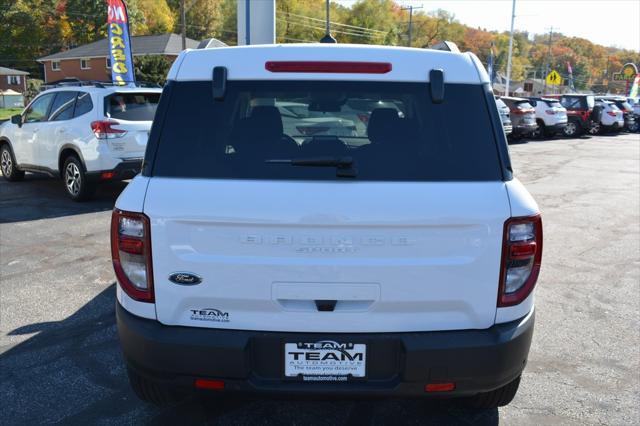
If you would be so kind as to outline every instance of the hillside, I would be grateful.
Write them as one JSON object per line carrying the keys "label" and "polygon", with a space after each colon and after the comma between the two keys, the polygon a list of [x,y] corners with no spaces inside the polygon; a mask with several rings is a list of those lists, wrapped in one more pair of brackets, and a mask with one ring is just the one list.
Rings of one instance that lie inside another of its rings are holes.
{"label": "hillside", "polygon": [[[106,10],[104,0],[0,0],[0,39],[12,41],[0,44],[0,65],[31,71],[37,77],[41,69],[33,59],[92,41],[105,36]],[[625,62],[640,63],[640,53],[597,45],[585,39],[554,34],[550,59],[547,55],[548,51],[547,36],[516,32],[514,38],[513,78],[517,79],[542,75],[547,61],[562,74],[566,74],[568,61],[572,66],[576,88],[600,90],[613,72],[618,72]],[[394,0],[360,0],[349,9],[332,3],[333,34],[340,43],[371,43],[397,45],[407,45],[407,15]],[[499,71],[505,72],[509,34],[469,27],[460,23],[448,11],[438,10],[426,13],[419,11],[414,14],[413,47],[425,47],[443,39],[454,41],[463,50],[474,51],[485,64],[493,42],[496,66]],[[313,42],[319,40],[324,31],[324,0],[277,0],[277,36],[279,42]],[[187,36],[196,39],[216,37],[232,45],[236,42],[236,0],[186,0],[191,7],[187,13]],[[179,32],[179,0],[128,0],[133,35]],[[612,88],[622,88],[621,84],[613,84]]]}

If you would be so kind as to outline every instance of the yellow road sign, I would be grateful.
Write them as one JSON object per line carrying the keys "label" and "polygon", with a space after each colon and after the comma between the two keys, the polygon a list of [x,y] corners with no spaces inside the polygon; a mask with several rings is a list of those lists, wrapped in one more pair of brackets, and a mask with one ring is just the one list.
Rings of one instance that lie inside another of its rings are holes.
{"label": "yellow road sign", "polygon": [[552,70],[546,77],[546,83],[549,85],[561,85],[562,81],[562,78],[558,72],[554,70]]}

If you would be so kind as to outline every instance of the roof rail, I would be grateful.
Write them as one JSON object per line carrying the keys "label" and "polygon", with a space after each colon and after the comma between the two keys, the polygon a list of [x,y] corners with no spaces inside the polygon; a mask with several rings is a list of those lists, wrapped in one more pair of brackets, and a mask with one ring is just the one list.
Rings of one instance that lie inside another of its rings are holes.
{"label": "roof rail", "polygon": [[[52,84],[42,84],[40,91],[63,87],[76,86],[93,86],[99,88],[104,88],[108,87],[119,86],[110,81],[82,80],[76,81],[64,81],[56,82]],[[144,81],[135,81],[135,87],[144,88],[160,88],[162,87],[159,83]]]}
{"label": "roof rail", "polygon": [[447,51],[455,53],[460,53],[460,51],[458,47],[454,42],[444,40],[440,42],[433,45],[429,47],[429,49],[445,51]]}

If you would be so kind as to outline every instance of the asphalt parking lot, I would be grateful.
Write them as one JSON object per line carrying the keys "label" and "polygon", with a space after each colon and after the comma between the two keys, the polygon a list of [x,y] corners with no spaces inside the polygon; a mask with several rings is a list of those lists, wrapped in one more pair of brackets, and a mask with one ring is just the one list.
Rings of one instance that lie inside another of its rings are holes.
{"label": "asphalt parking lot", "polygon": [[36,423],[97,424],[152,423],[263,425],[298,424],[316,425],[397,424],[638,424],[640,420],[640,134],[623,134],[566,140],[561,139],[510,146],[516,173],[541,205],[545,227],[545,244],[542,273],[538,283],[536,329],[529,361],[518,395],[510,406],[497,410],[473,411],[447,401],[402,400],[270,399],[240,397],[222,399],[192,398],[164,410],[140,403],[129,388],[119,349],[114,320],[115,284],[110,262],[108,230],[111,206],[126,184],[116,184],[102,189],[94,201],[80,205],[67,199],[60,182],[29,174],[22,183],[0,183],[0,425]]}

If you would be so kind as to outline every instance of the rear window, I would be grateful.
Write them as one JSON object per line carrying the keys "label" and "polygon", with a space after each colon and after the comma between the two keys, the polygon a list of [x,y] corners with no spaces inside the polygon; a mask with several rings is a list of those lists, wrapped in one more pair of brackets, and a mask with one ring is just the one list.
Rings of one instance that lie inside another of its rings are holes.
{"label": "rear window", "polygon": [[105,116],[111,118],[132,121],[152,121],[154,117],[160,97],[160,93],[115,93],[105,98]]}
{"label": "rear window", "polygon": [[581,110],[592,109],[595,104],[595,100],[594,96],[563,96],[561,99],[561,105],[567,109],[574,110],[583,109]]}
{"label": "rear window", "polygon": [[554,101],[549,100],[545,100],[546,105],[552,108],[558,108],[562,107],[562,106],[559,101],[553,100]]}
{"label": "rear window", "polygon": [[520,102],[516,102],[515,104],[517,108],[523,110],[527,109],[531,109],[533,108],[531,104],[527,101],[518,101]]}
{"label": "rear window", "polygon": [[[484,89],[481,85],[447,84],[444,103],[432,104],[428,83],[403,83],[314,81],[228,81],[224,100],[213,100],[211,82],[172,82],[171,93],[161,128],[152,174],[158,176],[194,178],[329,180],[340,179],[337,165],[319,166],[322,159],[350,163],[351,179],[382,181],[502,180],[502,172],[490,114],[487,107]],[[301,160],[312,160],[313,166],[299,164]],[[461,111],[464,111],[464,125],[461,125]]]}

